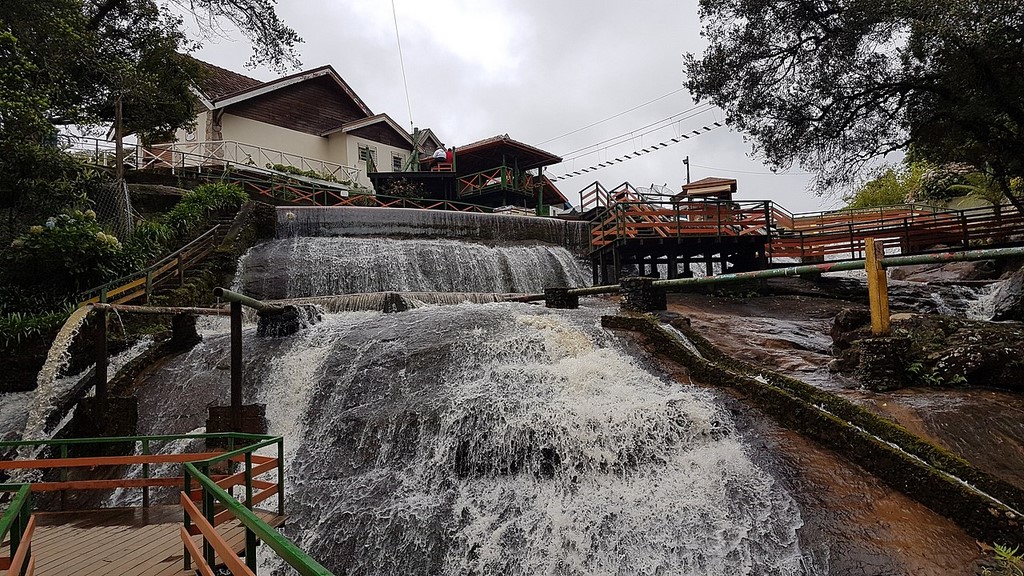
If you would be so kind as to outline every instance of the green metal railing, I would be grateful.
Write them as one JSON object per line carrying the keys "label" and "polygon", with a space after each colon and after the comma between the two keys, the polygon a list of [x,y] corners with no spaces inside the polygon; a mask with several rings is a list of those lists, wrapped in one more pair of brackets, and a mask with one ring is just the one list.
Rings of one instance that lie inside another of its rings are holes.
{"label": "green metal railing", "polygon": [[6,572],[12,576],[22,576],[27,573],[31,562],[31,534],[25,534],[28,529],[32,511],[31,487],[27,484],[0,484],[0,494],[6,493],[12,494],[12,498],[6,510],[0,518],[0,542],[5,541],[10,535],[10,558],[0,558],[0,568],[9,570],[13,562],[18,558],[20,566],[13,566],[18,570]]}
{"label": "green metal railing", "polygon": [[[227,444],[227,451],[206,459],[183,463],[182,490],[190,500],[195,498],[193,486],[197,484],[203,515],[213,528],[227,519],[226,512],[246,529],[246,565],[255,574],[256,548],[257,540],[264,542],[297,572],[304,575],[327,575],[331,573],[254,513],[255,505],[271,496],[277,496],[277,515],[283,516],[285,511],[284,488],[284,437],[241,433],[192,434],[94,438],[74,438],[0,442],[0,448],[44,448],[53,456],[65,461],[50,465],[43,459],[28,461],[20,469],[59,468],[61,481],[67,481],[67,470],[76,466],[121,465],[136,463],[137,456],[117,457],[68,458],[68,451],[70,447],[118,444],[129,444],[144,456],[152,455],[153,444],[192,439],[219,440]],[[0,485],[0,493],[16,491],[16,495],[0,523],[0,534],[21,535],[31,513],[30,484]],[[211,541],[203,532],[203,559],[212,567],[215,554]],[[193,534],[193,521],[186,510],[183,516],[184,534]],[[254,452],[264,448],[275,448],[276,457],[259,456]],[[276,483],[258,480],[259,476],[276,470]],[[109,488],[105,481],[87,482],[87,489]],[[228,467],[228,475],[215,479],[214,467]],[[152,479],[149,463],[144,463],[141,471],[144,479]],[[143,486],[143,507],[149,505],[148,486]],[[230,492],[235,485],[242,488],[241,501]],[[186,544],[184,564],[189,570],[191,556]],[[139,482],[123,479],[126,486],[138,487]],[[241,464],[242,471],[234,473],[234,466]],[[45,489],[45,483],[38,483],[36,488]]]}

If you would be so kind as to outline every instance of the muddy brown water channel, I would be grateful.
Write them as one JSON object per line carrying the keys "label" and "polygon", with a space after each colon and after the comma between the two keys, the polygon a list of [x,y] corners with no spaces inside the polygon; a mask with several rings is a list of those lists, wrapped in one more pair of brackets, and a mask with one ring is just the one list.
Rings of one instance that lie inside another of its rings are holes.
{"label": "muddy brown water channel", "polygon": [[[859,388],[857,381],[829,371],[832,318],[843,308],[858,306],[847,302],[809,296],[768,296],[742,299],[693,294],[669,294],[669,310],[690,318],[692,326],[728,354],[815,385],[846,398],[963,457],[977,467],[1015,485],[1024,488],[1024,399],[1020,395],[991,389],[908,388],[880,394]],[[804,513],[809,534],[825,536],[830,542],[830,572],[839,574],[978,574],[979,545],[951,522],[888,487],[852,463],[762,419],[751,419],[751,425],[768,443],[777,445],[779,458]]]}

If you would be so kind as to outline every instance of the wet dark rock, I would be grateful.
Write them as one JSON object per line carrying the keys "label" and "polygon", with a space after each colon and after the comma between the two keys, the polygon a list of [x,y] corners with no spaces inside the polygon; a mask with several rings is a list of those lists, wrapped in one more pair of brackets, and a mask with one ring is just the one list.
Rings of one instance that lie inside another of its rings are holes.
{"label": "wet dark rock", "polygon": [[862,339],[870,335],[870,311],[865,309],[844,309],[837,314],[830,332],[833,342],[833,350],[837,352],[849,349],[855,341]]}
{"label": "wet dark rock", "polygon": [[564,309],[576,309],[579,305],[579,296],[568,294],[569,288],[563,287],[552,287],[544,289],[545,297],[545,305],[547,308]]}
{"label": "wet dark rock", "polygon": [[994,295],[995,306],[992,321],[1015,320],[1020,321],[1024,320],[1024,268],[1021,268],[997,287]]}
{"label": "wet dark rock", "polygon": [[892,338],[870,338],[869,317],[845,310],[837,318],[832,330],[835,359],[830,366],[833,370],[858,376],[864,385],[873,390],[892,390],[904,386],[982,386],[1024,391],[1024,381],[1020,378],[1024,365],[1020,352],[1024,347],[1024,326],[975,321],[935,314],[893,314],[892,319]]}
{"label": "wet dark rock", "polygon": [[171,338],[168,343],[171,349],[180,351],[189,349],[203,340],[196,329],[196,317],[188,314],[179,314],[172,317],[171,328],[172,326],[172,333]]}
{"label": "wet dark rock", "polygon": [[879,337],[865,338],[857,341],[853,346],[858,349],[856,375],[864,386],[872,391],[889,391],[904,387],[907,383],[908,358],[911,342],[909,338],[900,336]]}
{"label": "wet dark rock", "polygon": [[655,279],[647,277],[628,277],[620,279],[620,294],[622,295],[621,306],[624,311],[641,313],[665,310],[667,306],[665,289],[655,288],[652,284]]}
{"label": "wet dark rock", "polygon": [[994,260],[985,260],[969,262],[952,262],[940,264],[928,264],[890,268],[889,274],[891,279],[918,282],[948,282],[990,280],[998,278],[1001,271],[999,266]]}
{"label": "wet dark rock", "polygon": [[280,309],[258,313],[257,335],[261,337],[279,337],[292,335],[302,328],[318,323],[322,318],[320,310],[314,305],[287,305]]}

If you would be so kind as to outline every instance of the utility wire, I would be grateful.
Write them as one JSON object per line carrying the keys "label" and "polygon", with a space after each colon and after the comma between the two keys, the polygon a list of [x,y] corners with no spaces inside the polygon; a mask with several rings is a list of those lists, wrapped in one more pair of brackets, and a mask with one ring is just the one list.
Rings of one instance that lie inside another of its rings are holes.
{"label": "utility wire", "polygon": [[[662,129],[674,122],[688,119],[706,113],[714,108],[708,104],[702,104],[647,125],[588,146],[561,155],[567,160],[571,160],[594,153],[591,149],[607,144],[606,149],[637,137],[641,137]],[[652,129],[637,134],[638,131],[645,130],[652,127]]]}
{"label": "utility wire", "polygon": [[392,9],[397,43],[400,60],[401,68],[407,101],[408,112],[410,123],[410,132],[414,131],[415,129],[411,107],[411,101],[406,73],[404,62],[404,58],[401,46],[397,16],[395,8],[394,0],[391,0],[391,5]]}
{"label": "utility wire", "polygon": [[582,131],[619,117],[636,110],[685,90],[685,88],[680,88],[624,111],[587,125],[541,142],[538,145],[542,145]]}
{"label": "utility wire", "polygon": [[715,129],[724,126],[719,122],[715,122],[708,126],[703,126],[701,129],[692,131],[688,134],[682,134],[678,137],[656,144],[651,145],[638,151],[632,152],[616,158],[590,166],[586,168],[565,173],[555,177],[551,178],[552,182],[568,179],[586,173],[602,169],[618,163],[632,159],[672,145],[680,142],[703,134]]}
{"label": "utility wire", "polygon": [[808,172],[783,172],[761,171],[748,171],[715,167],[690,163],[691,166],[717,171],[735,173],[757,175],[797,176],[812,176],[815,174]]}

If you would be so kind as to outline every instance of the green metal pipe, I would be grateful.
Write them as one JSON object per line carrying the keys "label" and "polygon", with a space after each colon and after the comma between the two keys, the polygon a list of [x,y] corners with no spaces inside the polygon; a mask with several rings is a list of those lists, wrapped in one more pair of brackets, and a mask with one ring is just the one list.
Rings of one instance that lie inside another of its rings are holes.
{"label": "green metal pipe", "polygon": [[602,294],[615,292],[619,290],[619,285],[606,285],[604,286],[597,286],[573,289],[569,290],[568,294],[572,296],[581,296]]}
{"label": "green metal pipe", "polygon": [[[817,274],[864,269],[865,260],[852,260],[850,261],[828,262],[773,269],[728,274],[699,278],[685,278],[666,280],[655,280],[651,285],[660,288],[673,288],[697,285],[704,285],[810,274]],[[885,268],[913,265],[982,260],[1012,257],[1024,257],[1024,247],[1013,247],[899,256],[884,257],[880,263]],[[615,293],[619,290],[619,285],[598,286],[568,290],[570,295],[580,296]],[[530,301],[543,299],[543,294],[539,299],[530,294]]]}
{"label": "green metal pipe", "polygon": [[236,302],[261,312],[270,312],[284,310],[279,306],[272,305],[224,288],[216,287],[213,291],[214,296],[232,302]]}
{"label": "green metal pipe", "polygon": [[982,260],[1024,256],[1024,246],[1018,247],[973,250],[953,252],[885,257],[880,261],[883,268],[911,265],[939,263],[967,261]]}
{"label": "green metal pipe", "polygon": [[791,276],[798,276],[804,274],[817,274],[853,270],[864,270],[864,260],[853,260],[855,261],[828,262],[784,268],[762,270],[728,274],[723,274],[700,278],[683,278],[668,280],[657,280],[652,282],[652,286],[660,288],[671,288],[687,286],[713,284]]}

